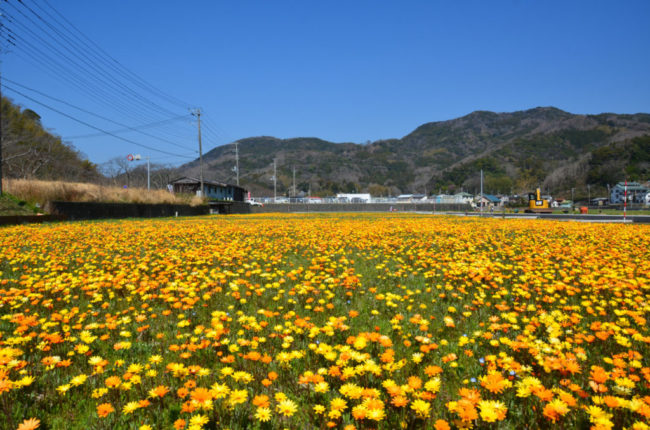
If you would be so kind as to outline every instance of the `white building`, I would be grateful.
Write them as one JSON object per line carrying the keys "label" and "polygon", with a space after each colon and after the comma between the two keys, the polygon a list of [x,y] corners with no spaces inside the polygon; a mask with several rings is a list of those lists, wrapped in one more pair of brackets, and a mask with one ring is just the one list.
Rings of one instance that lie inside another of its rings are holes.
{"label": "white building", "polygon": [[454,203],[472,204],[474,201],[474,195],[471,194],[466,192],[461,192],[454,195]]}
{"label": "white building", "polygon": [[341,193],[336,195],[337,199],[340,203],[371,203],[371,195],[368,193]]}
{"label": "white building", "polygon": [[[628,203],[639,203],[643,204],[648,202],[648,195],[650,190],[646,187],[637,182],[629,182],[627,185],[627,199]],[[615,204],[621,204],[624,202],[625,190],[625,182],[618,182],[610,191],[610,203]]]}

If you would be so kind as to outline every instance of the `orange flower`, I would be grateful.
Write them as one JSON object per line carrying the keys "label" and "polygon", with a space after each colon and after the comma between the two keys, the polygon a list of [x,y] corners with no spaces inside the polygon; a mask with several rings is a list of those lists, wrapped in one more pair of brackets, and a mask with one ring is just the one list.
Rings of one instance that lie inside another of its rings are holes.
{"label": "orange flower", "polygon": [[200,403],[203,403],[212,400],[212,395],[209,390],[205,388],[199,387],[194,390],[190,393],[190,397],[194,400]]}
{"label": "orange flower", "polygon": [[478,418],[478,413],[474,405],[469,401],[465,399],[458,400],[456,411],[462,421],[467,422],[475,420]]}
{"label": "orange flower", "polygon": [[430,365],[431,366],[427,366],[424,370],[424,373],[429,377],[433,377],[437,375],[438,374],[442,373],[443,369],[442,368],[438,366]]}
{"label": "orange flower", "polygon": [[104,403],[97,406],[97,413],[100,418],[103,418],[107,416],[111,413],[115,411],[114,407],[109,403]]}
{"label": "orange flower", "polygon": [[19,426],[17,430],[32,430],[37,429],[40,425],[40,420],[39,420],[35,418],[29,418],[31,419],[24,420]]}
{"label": "orange flower", "polygon": [[569,410],[566,404],[561,401],[557,399],[545,405],[543,412],[543,415],[550,420],[555,423],[558,419],[566,414]]}
{"label": "orange flower", "polygon": [[265,395],[258,395],[254,397],[252,402],[254,406],[261,407],[269,407],[270,403],[269,401],[269,397]]}
{"label": "orange flower", "polygon": [[396,407],[403,407],[407,405],[408,404],[408,400],[406,397],[398,395],[399,396],[395,396],[391,401],[391,405],[392,404]]}
{"label": "orange flower", "polygon": [[117,376],[110,376],[112,377],[108,377],[105,381],[105,385],[109,388],[114,388],[118,387],[121,383],[121,379]]}
{"label": "orange flower", "polygon": [[460,388],[459,391],[459,395],[464,399],[470,401],[473,405],[477,405],[481,400],[481,396],[479,391],[476,389]]}
{"label": "orange flower", "polygon": [[440,419],[435,422],[434,427],[435,430],[450,430],[450,426],[449,425],[445,420]]}
{"label": "orange flower", "polygon": [[178,430],[182,430],[185,426],[186,425],[186,421],[182,419],[177,419],[174,423],[174,429]]}
{"label": "orange flower", "polygon": [[181,412],[190,413],[194,412],[196,410],[196,406],[190,401],[188,401],[182,404]]}
{"label": "orange flower", "polygon": [[182,399],[188,396],[189,394],[189,390],[187,389],[188,388],[182,387],[177,390],[177,396]]}
{"label": "orange flower", "polygon": [[150,397],[156,397],[161,398],[165,396],[170,390],[165,386],[160,385],[162,386],[157,386],[156,388],[152,389],[149,391]]}
{"label": "orange flower", "polygon": [[409,387],[415,390],[418,390],[422,385],[422,381],[419,377],[415,376],[412,376],[408,378],[408,383]]}
{"label": "orange flower", "polygon": [[501,373],[494,371],[496,372],[491,372],[487,375],[480,378],[482,386],[487,390],[493,393],[500,394],[505,388],[510,387],[512,383],[508,380],[504,379]]}
{"label": "orange flower", "polygon": [[609,374],[602,367],[598,366],[593,366],[591,367],[590,378],[592,380],[598,384],[602,384],[608,380],[609,378]]}

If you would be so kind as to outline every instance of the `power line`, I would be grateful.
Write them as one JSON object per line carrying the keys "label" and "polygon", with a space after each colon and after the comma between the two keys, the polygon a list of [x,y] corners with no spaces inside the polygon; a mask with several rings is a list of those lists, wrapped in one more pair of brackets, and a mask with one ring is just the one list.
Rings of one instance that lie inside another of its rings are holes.
{"label": "power line", "polygon": [[[131,118],[142,117],[141,115],[135,115],[136,111],[132,111],[125,106],[119,106],[115,105],[108,100],[101,98],[103,97],[94,92],[91,87],[86,86],[82,84],[80,86],[77,82],[64,79],[75,84],[86,93],[91,92],[98,96],[92,100],[98,101],[102,101],[104,105],[113,108],[117,111],[125,114],[127,111],[134,112],[128,116]],[[44,67],[40,61],[34,61],[27,59],[26,60],[50,75],[51,71]],[[163,131],[164,134],[170,135],[174,135],[174,137],[187,138],[187,136],[182,136],[176,133],[172,133],[168,131]],[[57,74],[56,77],[67,76],[64,72],[63,74]],[[149,122],[152,121],[148,118],[144,117],[143,123],[145,121]],[[21,54],[14,51],[14,55],[17,55],[22,58]],[[187,117],[184,114],[183,117]]]}
{"label": "power line", "polygon": [[[94,100],[102,102],[119,112],[129,112],[134,116],[141,116],[146,121],[151,121],[151,117],[148,118],[142,115],[138,115],[139,111],[129,109],[129,106],[119,102],[114,102],[106,98],[106,94],[100,93],[104,90],[97,90],[83,77],[72,70],[60,64],[31,43],[19,35],[18,39],[22,41],[21,45],[26,46],[38,54],[36,55],[25,50],[25,54],[32,58],[39,66],[43,67],[41,63],[47,64],[53,68],[58,69],[57,77],[65,76],[64,80],[67,80],[87,94],[89,93],[95,96]],[[39,60],[38,56],[42,57]]]}
{"label": "power line", "polygon": [[85,113],[128,129],[132,131],[137,132],[146,136],[163,141],[170,144],[178,147],[182,149],[190,149],[186,147],[176,143],[142,131],[135,128],[119,122],[113,120],[104,116],[100,115],[79,107],[60,99],[48,95],[40,91],[27,87],[12,80],[5,78],[5,81],[9,82],[14,85],[18,86],[26,90],[31,91],[49,99],[61,103]]}
{"label": "power line", "polygon": [[86,126],[121,140],[147,149],[175,157],[188,158],[194,158],[193,156],[183,155],[169,152],[152,147],[120,136],[81,120],[37,100],[7,85],[2,84],[3,87],[21,96],[50,110]]}
{"label": "power line", "polygon": [[[180,120],[181,119],[186,119],[186,115],[185,115],[156,122],[136,126],[132,127],[140,129],[156,127],[162,125]],[[93,133],[89,134],[77,135],[63,137],[64,140],[81,139],[98,137],[104,135],[104,133]],[[131,127],[114,130],[111,130],[111,133],[121,133],[131,131]]]}
{"label": "power line", "polygon": [[[160,90],[147,82],[136,74],[129,70],[118,61],[112,57],[104,50],[81,31],[46,0],[43,2],[59,16],[79,35],[83,38],[81,39],[77,37],[84,46],[92,49],[90,45],[83,40],[84,39],[96,47],[96,49],[104,55],[107,59],[96,54],[97,57],[101,59],[107,64],[138,86],[163,99],[165,99],[169,102],[183,108],[187,108],[192,105]],[[48,16],[52,17],[63,28],[68,29],[66,25],[57,20],[48,13]],[[35,3],[41,10],[47,13],[43,7]],[[68,30],[71,35],[73,32]]]}
{"label": "power line", "polygon": [[[61,33],[57,28],[52,25],[33,9],[21,0],[18,1],[33,14],[38,20],[42,22],[56,34],[64,43],[60,45],[69,51],[73,55],[89,66],[93,68],[101,75],[105,76],[114,88],[125,95],[129,94],[144,105],[148,105],[153,108],[167,115],[172,114],[169,110],[150,100],[134,91],[129,87],[118,81],[110,74],[103,70],[81,50],[77,47],[70,49],[65,43],[74,47],[74,42],[71,42],[69,38]],[[10,3],[18,11],[33,24],[38,27],[41,31],[49,36],[53,34],[44,29],[21,11]]]}
{"label": "power line", "polygon": [[[11,23],[19,26],[28,34],[43,45],[47,47],[49,52],[53,52],[65,59],[67,64],[74,66],[74,71],[72,71],[39,49],[23,37],[18,36],[24,43],[44,56],[61,69],[67,69],[66,72],[75,75],[78,80],[84,82],[92,87],[93,83],[85,78],[88,77],[99,83],[99,91],[109,97],[116,93],[122,94],[121,100],[127,97],[131,97],[136,103],[146,109],[152,109],[158,112],[157,114],[163,113],[167,116],[176,114],[147,100],[129,88],[117,81],[109,74],[82,58],[82,63],[72,58],[52,43],[45,39],[40,35],[36,33],[36,30],[40,30],[53,42],[57,39],[49,32],[11,3],[10,4],[13,8],[30,22],[32,28],[30,28],[10,13],[4,12]],[[71,49],[63,44],[59,43],[58,45],[65,49],[79,59],[78,49]],[[108,77],[108,80],[100,78],[102,75]],[[83,75],[77,74],[77,70],[81,71]],[[109,92],[108,89],[114,90]]]}

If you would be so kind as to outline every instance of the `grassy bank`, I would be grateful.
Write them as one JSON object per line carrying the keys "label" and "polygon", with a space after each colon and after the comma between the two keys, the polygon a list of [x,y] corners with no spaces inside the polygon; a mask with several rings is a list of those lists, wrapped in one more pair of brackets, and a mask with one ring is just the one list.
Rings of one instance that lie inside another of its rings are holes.
{"label": "grassy bank", "polygon": [[21,200],[34,204],[38,203],[42,208],[50,201],[95,202],[138,203],[162,203],[200,205],[202,200],[195,196],[171,194],[165,190],[150,190],[139,188],[124,188],[86,183],[16,179],[4,179],[3,184],[6,191]]}
{"label": "grassy bank", "polygon": [[14,196],[7,193],[3,193],[0,197],[0,216],[27,215],[34,215],[39,213],[39,209],[23,200],[18,199]]}

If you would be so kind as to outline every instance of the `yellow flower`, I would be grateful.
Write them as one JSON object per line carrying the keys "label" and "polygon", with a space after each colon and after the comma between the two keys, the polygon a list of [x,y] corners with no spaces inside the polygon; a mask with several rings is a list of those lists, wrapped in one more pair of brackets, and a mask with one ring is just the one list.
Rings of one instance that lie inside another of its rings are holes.
{"label": "yellow flower", "polygon": [[124,405],[123,410],[122,409],[123,414],[127,415],[133,412],[139,408],[139,402],[135,401],[131,401]]}
{"label": "yellow flower", "polygon": [[76,386],[82,385],[87,379],[87,376],[82,374],[81,375],[75,376],[70,382],[71,385]]}
{"label": "yellow flower", "polygon": [[492,422],[499,421],[505,419],[507,411],[507,407],[502,402],[498,401],[494,401],[482,400],[478,404],[480,411],[480,415],[483,420],[487,422]]}
{"label": "yellow flower", "polygon": [[325,406],[318,404],[313,407],[314,413],[319,414],[317,415],[323,414],[326,410]]}
{"label": "yellow flower", "polygon": [[265,422],[269,421],[271,418],[271,410],[268,408],[264,407],[260,407],[256,409],[255,417],[258,421]]}
{"label": "yellow flower", "polygon": [[235,390],[230,393],[229,402],[230,406],[233,406],[237,404],[243,403],[247,400],[248,394],[249,393],[245,390]]}
{"label": "yellow flower", "polygon": [[158,355],[154,355],[149,358],[149,362],[153,364],[157,364],[161,362],[162,362],[163,359],[162,356]]}
{"label": "yellow flower", "polygon": [[296,403],[289,399],[286,399],[282,401],[276,406],[277,412],[285,416],[290,417],[295,414],[296,410],[297,412],[297,407]]}
{"label": "yellow flower", "polygon": [[425,383],[424,388],[425,390],[433,393],[437,393],[439,391],[441,386],[441,382],[440,378],[434,378],[432,379],[431,379]]}
{"label": "yellow flower", "polygon": [[332,399],[330,403],[330,406],[332,410],[342,411],[346,409],[347,407],[347,402],[343,399],[338,397],[333,399]]}
{"label": "yellow flower", "polygon": [[415,411],[415,412],[419,418],[426,418],[429,416],[431,405],[427,402],[418,398],[411,403],[411,409]]}
{"label": "yellow flower", "polygon": [[209,422],[209,418],[207,416],[203,415],[196,415],[191,417],[189,422],[191,426],[198,426],[202,427],[203,426]]}
{"label": "yellow flower", "polygon": [[314,385],[314,391],[318,393],[323,393],[329,391],[329,385],[327,382],[323,381],[318,383]]}

